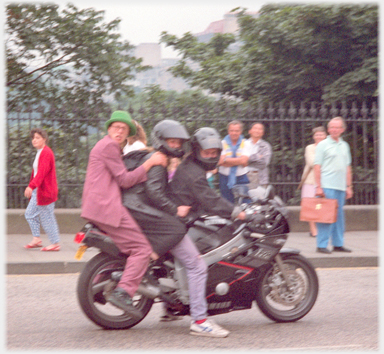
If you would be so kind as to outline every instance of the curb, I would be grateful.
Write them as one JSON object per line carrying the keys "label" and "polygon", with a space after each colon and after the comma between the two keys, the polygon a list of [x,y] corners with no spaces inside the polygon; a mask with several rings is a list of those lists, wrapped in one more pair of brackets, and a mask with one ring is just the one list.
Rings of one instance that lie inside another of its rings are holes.
{"label": "curb", "polygon": [[[61,274],[80,273],[88,262],[73,261],[75,262],[56,262],[14,263],[8,263],[6,266],[6,275],[32,275],[55,274]],[[378,257],[318,257],[320,258],[315,257],[311,258],[307,258],[315,268],[342,268],[365,267],[379,267],[379,261]]]}
{"label": "curb", "polygon": [[6,266],[6,275],[30,275],[57,274],[61,274],[80,273],[85,266],[86,262],[36,262],[32,263],[8,263]]}

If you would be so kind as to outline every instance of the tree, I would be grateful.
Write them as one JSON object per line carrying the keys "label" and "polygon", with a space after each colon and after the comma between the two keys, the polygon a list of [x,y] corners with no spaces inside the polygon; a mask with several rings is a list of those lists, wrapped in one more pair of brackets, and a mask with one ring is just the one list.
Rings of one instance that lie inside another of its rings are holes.
{"label": "tree", "polygon": [[103,22],[104,11],[96,11],[91,8],[79,11],[74,5],[70,4],[60,13],[57,5],[47,4],[9,4],[6,10],[7,101],[9,109],[21,104],[39,104],[43,102],[49,102],[58,107],[70,104],[80,107],[92,107],[96,112],[105,107],[107,99],[111,100],[118,97],[122,94],[132,96],[134,91],[128,82],[134,78],[133,73],[147,68],[140,65],[141,60],[132,56],[132,46],[126,41],[122,41],[116,30],[120,21],[116,19],[108,24]]}
{"label": "tree", "polygon": [[[243,8],[238,14],[238,21],[240,29],[237,39],[241,44],[240,49],[234,53],[229,50],[229,41],[220,40],[220,36],[213,38],[208,44],[200,43],[188,34],[179,39],[163,31],[161,41],[180,51],[183,57],[179,64],[172,69],[174,75],[184,77],[191,85],[254,103],[278,102],[333,101],[339,100],[352,101],[376,100],[378,93],[377,77],[378,73],[378,5],[268,5],[263,7],[257,17],[251,17]],[[189,66],[190,61],[198,62],[199,68],[194,70]],[[212,50],[218,39],[222,46],[219,51]]]}

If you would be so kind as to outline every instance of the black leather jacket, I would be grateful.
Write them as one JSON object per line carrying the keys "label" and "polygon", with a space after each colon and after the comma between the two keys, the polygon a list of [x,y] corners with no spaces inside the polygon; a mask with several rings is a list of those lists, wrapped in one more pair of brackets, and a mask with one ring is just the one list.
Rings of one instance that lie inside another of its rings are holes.
{"label": "black leather jacket", "polygon": [[[177,213],[177,205],[171,199],[168,183],[168,174],[167,169],[162,166],[153,166],[147,173],[147,181],[134,186],[128,189],[122,191],[123,201],[123,205],[128,208],[148,215],[152,217],[161,217],[162,213],[165,212],[175,217]],[[122,158],[126,166],[129,170],[133,169],[144,163],[153,153],[143,150],[131,152]]]}
{"label": "black leather jacket", "polygon": [[193,157],[192,155],[189,155],[180,165],[176,171],[174,176],[170,184],[170,188],[175,202],[179,205],[187,205],[192,207],[191,211],[199,214],[216,215],[229,219],[234,208],[234,205],[216,193],[209,185],[206,176],[206,172]]}

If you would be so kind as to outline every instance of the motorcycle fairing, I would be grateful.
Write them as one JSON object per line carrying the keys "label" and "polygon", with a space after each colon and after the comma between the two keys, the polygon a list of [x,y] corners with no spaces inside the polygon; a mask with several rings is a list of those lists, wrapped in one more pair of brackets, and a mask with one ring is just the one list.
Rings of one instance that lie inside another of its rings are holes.
{"label": "motorcycle fairing", "polygon": [[[255,279],[254,275],[254,268],[244,266],[237,264],[221,261],[209,267],[207,285],[208,315],[214,315],[224,313],[234,310],[247,309],[251,308],[253,299],[254,301],[256,287],[253,287],[249,282]],[[217,284],[226,283],[229,287],[228,292],[224,295],[217,295],[216,290]]]}
{"label": "motorcycle fairing", "polygon": [[217,223],[213,225],[214,219],[209,219],[209,223],[205,225],[205,222],[195,221],[192,227],[188,231],[188,235],[196,245],[198,249],[201,254],[205,254],[223,245],[236,236],[235,230],[238,227],[238,223],[232,223],[227,221],[227,224],[220,223],[220,219],[216,219]]}
{"label": "motorcycle fairing", "polygon": [[273,260],[280,250],[286,241],[288,235],[284,234],[282,235],[266,236],[257,240],[253,243],[249,245],[249,250],[247,255],[243,257],[238,259],[236,263],[255,268],[259,267],[264,264],[268,263]]}

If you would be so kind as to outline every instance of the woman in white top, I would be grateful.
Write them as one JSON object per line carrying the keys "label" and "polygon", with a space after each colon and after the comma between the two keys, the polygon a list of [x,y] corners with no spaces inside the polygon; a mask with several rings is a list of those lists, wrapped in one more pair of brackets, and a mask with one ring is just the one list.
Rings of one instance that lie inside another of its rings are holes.
{"label": "woman in white top", "polygon": [[[316,189],[314,173],[313,168],[315,156],[315,149],[318,143],[323,140],[327,137],[326,131],[324,127],[320,126],[315,128],[312,130],[313,134],[314,144],[306,145],[305,152],[305,165],[302,177],[303,184],[302,185],[301,198],[310,197],[315,197],[315,189]],[[317,230],[315,222],[309,222],[310,232],[310,236],[315,237],[317,236]]]}
{"label": "woman in white top", "polygon": [[133,136],[127,138],[126,144],[122,147],[123,155],[125,155],[132,151],[142,149],[147,147],[147,141],[146,134],[143,128],[137,121],[132,121],[135,123],[136,127],[136,134]]}

